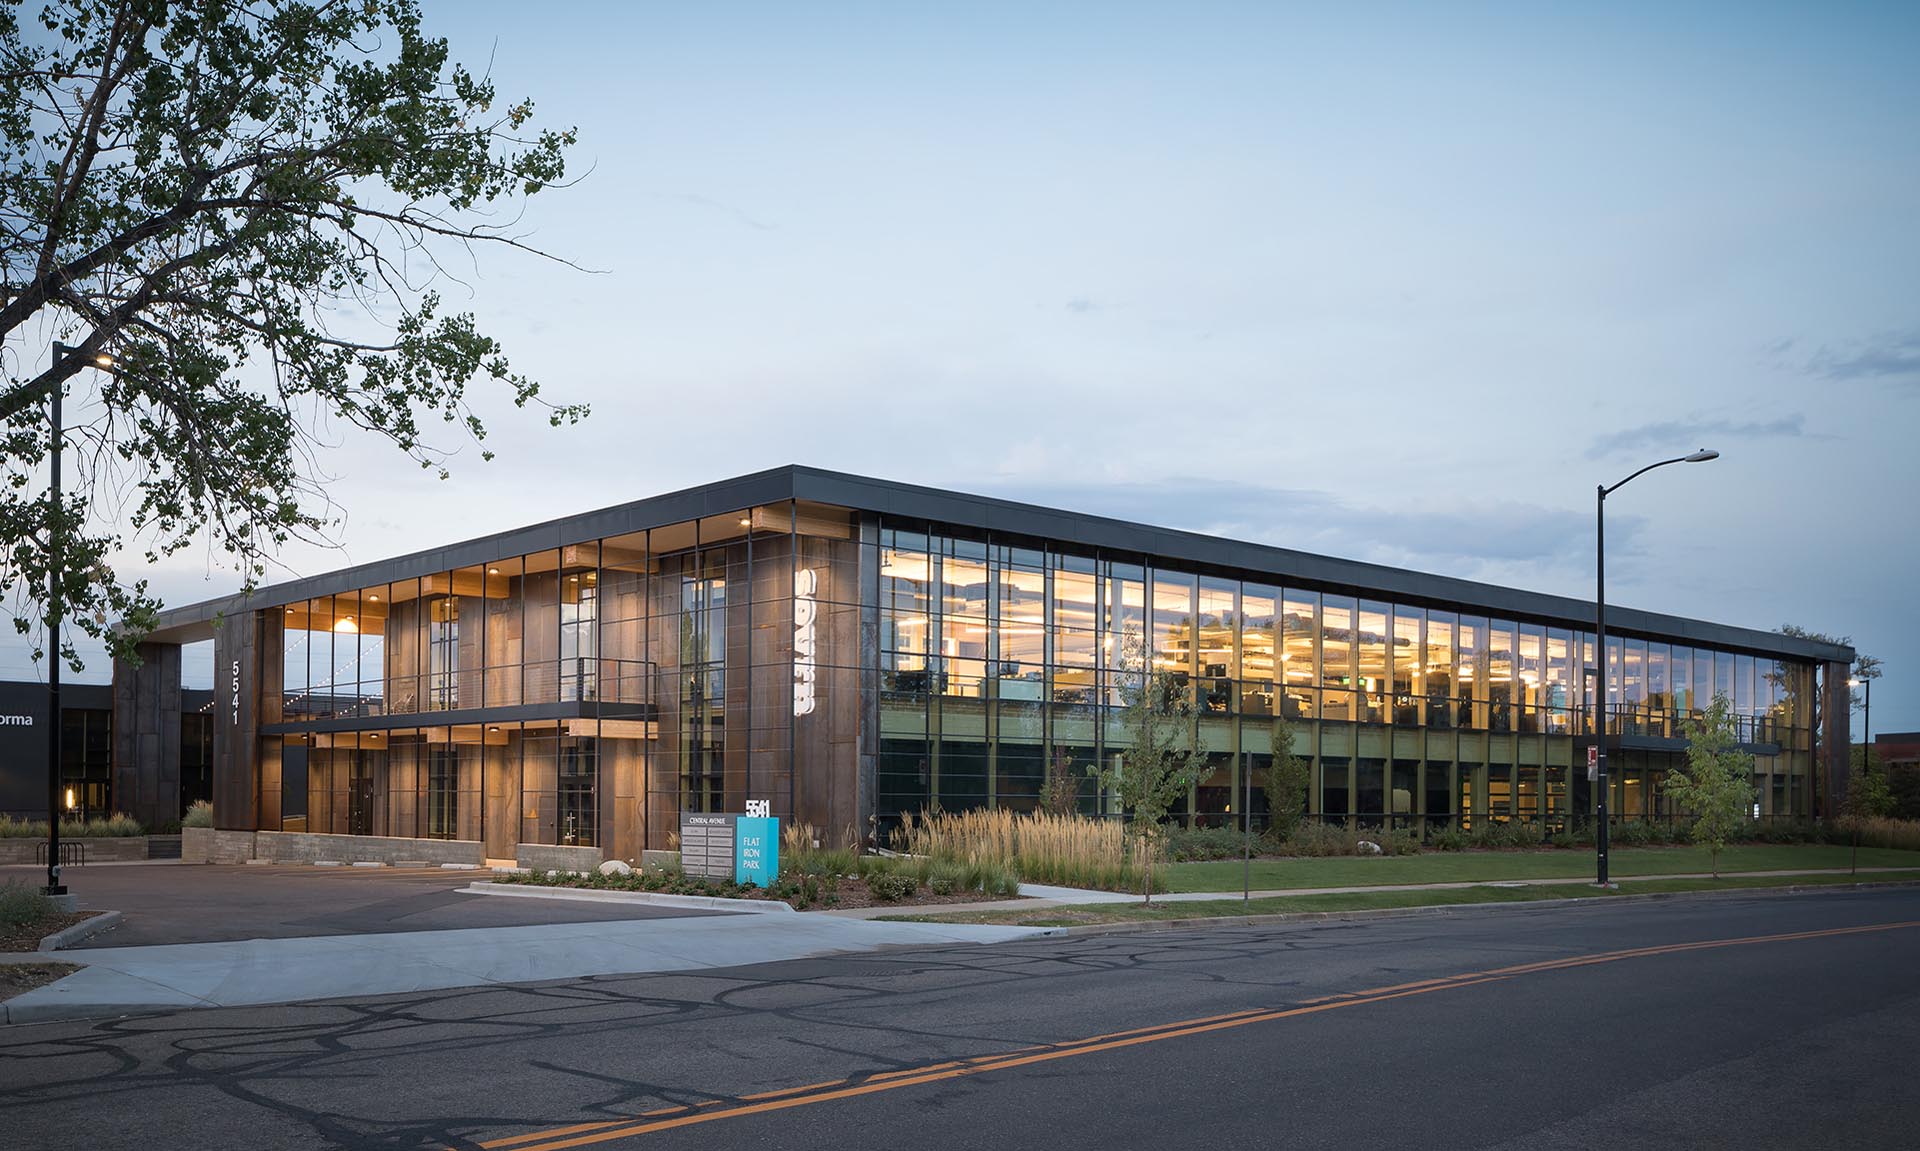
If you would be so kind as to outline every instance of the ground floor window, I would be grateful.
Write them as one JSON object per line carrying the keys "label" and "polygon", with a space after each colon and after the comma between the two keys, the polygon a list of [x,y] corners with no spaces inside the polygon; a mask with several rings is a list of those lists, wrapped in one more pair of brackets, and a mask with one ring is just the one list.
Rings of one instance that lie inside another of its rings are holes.
{"label": "ground floor window", "polygon": [[452,746],[430,746],[428,753],[426,799],[427,817],[426,837],[450,840],[456,838],[457,818],[458,760],[456,751]]}

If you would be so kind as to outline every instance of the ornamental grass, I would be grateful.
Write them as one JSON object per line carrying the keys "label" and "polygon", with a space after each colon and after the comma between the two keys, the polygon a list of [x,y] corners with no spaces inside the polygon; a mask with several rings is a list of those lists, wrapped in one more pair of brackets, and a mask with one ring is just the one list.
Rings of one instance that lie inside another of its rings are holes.
{"label": "ornamental grass", "polygon": [[1044,812],[1016,812],[1005,809],[975,809],[961,812],[932,812],[904,816],[893,837],[896,848],[907,854],[940,862],[1005,870],[1030,883],[1138,891],[1142,875],[1123,825],[1119,822]]}

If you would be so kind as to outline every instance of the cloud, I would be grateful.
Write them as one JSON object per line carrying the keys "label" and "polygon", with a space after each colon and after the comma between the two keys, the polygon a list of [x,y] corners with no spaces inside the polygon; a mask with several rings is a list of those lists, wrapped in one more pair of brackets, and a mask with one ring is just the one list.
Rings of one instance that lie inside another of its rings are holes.
{"label": "cloud", "polygon": [[1812,374],[1836,381],[1869,380],[1890,380],[1920,386],[1920,329],[1902,334],[1890,334],[1860,342],[1845,350],[1839,350],[1823,345],[1808,363],[1807,370]]}
{"label": "cloud", "polygon": [[[1089,484],[1027,480],[975,486],[1010,499],[1340,557],[1502,582],[1516,574],[1535,579],[1544,571],[1585,572],[1591,566],[1593,522],[1589,512],[1511,501],[1474,502],[1451,508],[1365,505],[1324,490],[1275,488],[1182,477],[1154,481]],[[1609,553],[1634,551],[1642,522],[1635,516],[1609,516]]]}
{"label": "cloud", "polygon": [[1795,414],[1768,421],[1738,421],[1721,418],[1708,419],[1693,415],[1685,419],[1658,421],[1618,430],[1596,438],[1585,453],[1588,459],[1602,459],[1628,450],[1645,451],[1649,449],[1710,447],[1712,440],[1775,438],[1805,438],[1815,435],[1805,430],[1804,415]]}
{"label": "cloud", "polygon": [[1066,306],[1067,310],[1079,314],[1084,314],[1095,310],[1096,306],[1087,296],[1078,296],[1067,301]]}

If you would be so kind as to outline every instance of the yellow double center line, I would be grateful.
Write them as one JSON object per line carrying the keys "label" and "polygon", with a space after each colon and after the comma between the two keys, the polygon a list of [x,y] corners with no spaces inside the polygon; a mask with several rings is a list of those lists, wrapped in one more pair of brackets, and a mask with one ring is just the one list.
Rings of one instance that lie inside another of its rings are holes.
{"label": "yellow double center line", "polygon": [[1483,984],[1521,976],[1627,960],[1705,950],[1883,932],[1920,927],[1920,920],[1703,941],[1627,949],[1510,966],[1307,1000],[1289,1009],[1252,1009],[976,1057],[846,1079],[831,1080],[775,1091],[650,1111],[626,1118],[552,1128],[479,1144],[482,1148],[521,1151],[557,1151],[673,1129],[901,1089],[930,1083],[1374,1003]]}

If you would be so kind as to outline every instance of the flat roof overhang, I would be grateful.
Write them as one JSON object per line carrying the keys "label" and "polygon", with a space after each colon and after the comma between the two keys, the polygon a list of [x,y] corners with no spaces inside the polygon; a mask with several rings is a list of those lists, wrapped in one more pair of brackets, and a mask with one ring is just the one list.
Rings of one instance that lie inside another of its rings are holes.
{"label": "flat roof overhang", "polygon": [[[871,512],[899,521],[1021,538],[1034,546],[1090,550],[1235,578],[1299,584],[1346,594],[1573,628],[1591,628],[1594,609],[1589,601],[999,499],[793,465],[752,474],[229,596],[163,611],[150,639],[179,644],[209,639],[218,618],[367,587],[793,499]],[[1609,605],[1609,630],[1779,657],[1852,663],[1854,649],[1759,630]]]}

